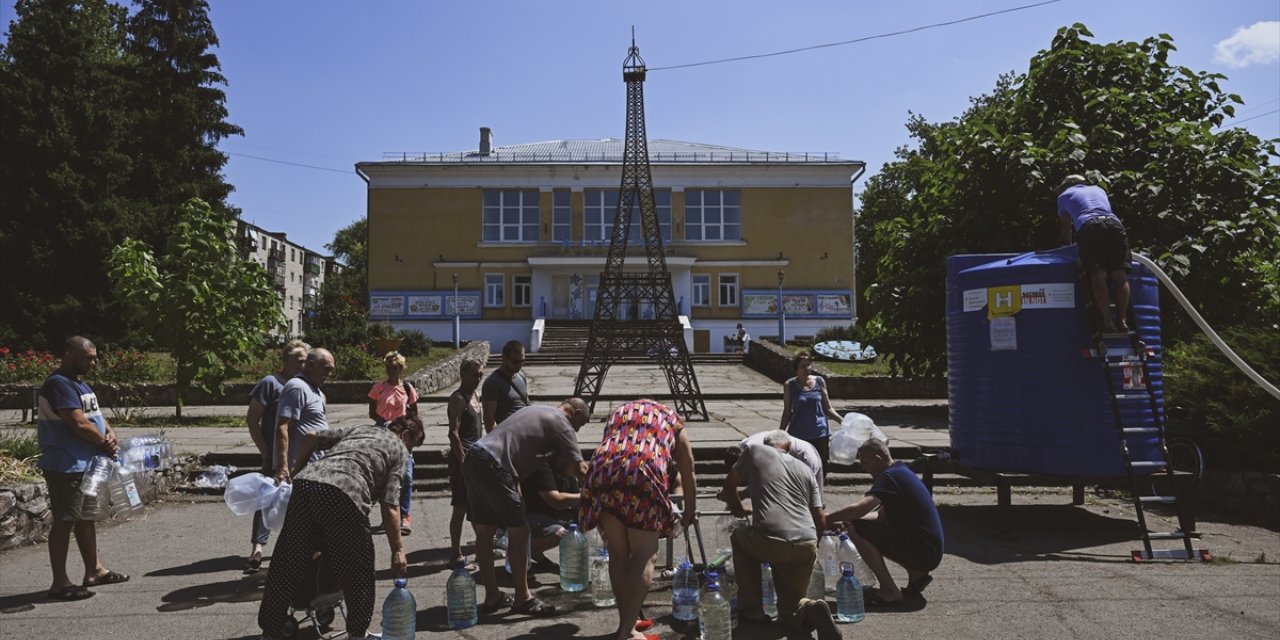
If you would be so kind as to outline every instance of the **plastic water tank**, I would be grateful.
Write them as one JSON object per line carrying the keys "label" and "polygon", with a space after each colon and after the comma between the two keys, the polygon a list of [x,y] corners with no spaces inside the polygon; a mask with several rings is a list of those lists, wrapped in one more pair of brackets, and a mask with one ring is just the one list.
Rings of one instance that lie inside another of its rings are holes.
{"label": "plastic water tank", "polygon": [[[1101,359],[1087,353],[1093,347],[1075,245],[1049,251],[1015,255],[958,255],[947,258],[947,334],[951,446],[959,462],[971,467],[993,471],[1076,476],[1124,476],[1125,470]],[[1135,262],[1129,280],[1138,334],[1155,355],[1148,367],[1158,406],[1162,410],[1162,377],[1158,290],[1156,277]],[[1161,460],[1158,437],[1141,435],[1127,439],[1134,460]],[[1145,403],[1125,402],[1125,426],[1153,426],[1153,420]],[[988,300],[994,301],[996,318],[989,317]]]}

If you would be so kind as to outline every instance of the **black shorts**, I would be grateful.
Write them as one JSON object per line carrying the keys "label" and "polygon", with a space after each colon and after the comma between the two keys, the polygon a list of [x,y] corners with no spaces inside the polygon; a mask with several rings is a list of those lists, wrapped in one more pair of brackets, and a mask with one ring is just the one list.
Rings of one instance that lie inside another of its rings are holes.
{"label": "black shorts", "polygon": [[501,527],[509,529],[527,527],[524,502],[516,487],[517,482],[513,474],[502,466],[492,454],[480,446],[473,446],[463,462],[462,469],[466,485],[468,516],[471,523]]}
{"label": "black shorts", "polygon": [[447,457],[449,480],[449,484],[451,492],[451,506],[461,506],[465,507],[467,504],[467,492],[462,470],[462,464],[450,450]]}
{"label": "black shorts", "polygon": [[871,543],[880,551],[882,555],[909,570],[928,572],[936,568],[941,563],[942,553],[923,542],[913,541],[897,534],[888,523],[880,518],[870,520],[860,519],[853,522],[853,529],[858,535]]}
{"label": "black shorts", "polygon": [[1087,271],[1100,269],[1109,273],[1117,270],[1130,271],[1132,261],[1126,231],[1119,219],[1113,216],[1098,216],[1086,221],[1076,233],[1081,265]]}

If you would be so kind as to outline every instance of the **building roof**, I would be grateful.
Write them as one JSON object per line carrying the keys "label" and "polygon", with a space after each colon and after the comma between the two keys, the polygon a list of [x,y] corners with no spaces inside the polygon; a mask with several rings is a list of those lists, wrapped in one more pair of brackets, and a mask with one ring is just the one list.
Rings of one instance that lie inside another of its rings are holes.
{"label": "building roof", "polygon": [[[386,152],[380,163],[359,163],[364,164],[487,164],[528,163],[532,164],[561,163],[598,163],[617,164],[623,162],[624,140],[612,138],[600,139],[571,139],[546,141],[493,148],[489,154],[482,154],[477,150],[454,152]],[[825,163],[862,164],[858,161],[841,160],[836,152],[773,152],[661,139],[650,139],[648,143],[649,161],[654,164],[705,163],[738,163],[747,164],[768,163]]]}

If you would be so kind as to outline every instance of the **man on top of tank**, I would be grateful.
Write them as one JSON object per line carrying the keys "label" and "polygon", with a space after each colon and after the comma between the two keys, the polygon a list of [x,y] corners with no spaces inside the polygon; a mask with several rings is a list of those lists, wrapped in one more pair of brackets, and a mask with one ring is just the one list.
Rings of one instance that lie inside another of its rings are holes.
{"label": "man on top of tank", "polygon": [[[1084,176],[1073,174],[1065,177],[1057,188],[1057,210],[1063,242],[1069,245],[1074,231],[1079,250],[1080,264],[1088,279],[1096,308],[1100,316],[1100,329],[1102,333],[1128,332],[1127,317],[1130,294],[1127,274],[1130,270],[1131,257],[1125,227],[1113,212],[1107,195],[1101,187],[1088,184]],[[1109,311],[1108,277],[1113,283],[1115,295],[1115,318]]]}

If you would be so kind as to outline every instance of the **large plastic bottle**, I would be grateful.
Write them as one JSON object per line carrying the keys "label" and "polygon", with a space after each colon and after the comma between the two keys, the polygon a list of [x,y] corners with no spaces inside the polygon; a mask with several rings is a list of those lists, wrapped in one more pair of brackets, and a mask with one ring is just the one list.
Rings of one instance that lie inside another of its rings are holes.
{"label": "large plastic bottle", "polygon": [[407,588],[407,579],[399,578],[395,580],[395,587],[388,595],[384,602],[382,612],[382,634],[383,640],[416,640],[416,602],[413,596]]}
{"label": "large plastic bottle", "polygon": [[772,618],[777,618],[778,614],[776,603],[776,592],[771,565],[767,561],[761,565],[761,582],[762,606],[764,614]]}
{"label": "large plastic bottle", "polygon": [[446,584],[447,617],[451,629],[464,629],[475,625],[478,620],[478,612],[475,580],[465,568],[464,562],[458,562],[453,565],[453,571]]}
{"label": "large plastic bottle", "polygon": [[690,621],[698,618],[699,592],[699,585],[697,575],[688,559],[684,558],[678,567],[672,582],[672,595],[673,617],[678,620]]}
{"label": "large plastic bottle", "polygon": [[837,558],[842,568],[844,563],[850,563],[862,586],[874,586],[877,581],[873,572],[857,550],[854,544],[847,534],[841,534]]}
{"label": "large plastic bottle", "polygon": [[837,604],[836,621],[844,623],[854,623],[862,621],[865,617],[865,607],[863,589],[855,575],[852,566],[846,563],[842,567],[842,575],[836,586]]}
{"label": "large plastic bottle", "polygon": [[611,607],[616,605],[616,598],[611,585],[611,577],[609,571],[609,555],[607,549],[600,548],[591,555],[590,578],[592,602],[597,607]]}
{"label": "large plastic bottle", "polygon": [[698,616],[701,640],[731,640],[732,636],[731,613],[730,605],[720,592],[716,573],[712,572],[710,576],[711,580],[707,586],[707,593],[701,598],[698,608]]}
{"label": "large plastic bottle", "polygon": [[112,518],[133,513],[142,509],[143,505],[142,498],[133,474],[125,465],[115,464],[107,482]]}
{"label": "large plastic bottle", "polygon": [[560,571],[560,587],[567,592],[580,592],[586,589],[589,580],[588,553],[588,543],[585,536],[579,532],[576,524],[570,524],[568,532],[562,537],[559,543]]}
{"label": "large plastic bottle", "polygon": [[721,594],[730,602],[731,622],[731,627],[737,629],[739,621],[739,612],[738,593],[736,581],[736,576],[731,563],[727,563],[719,572],[720,577],[719,581]]}
{"label": "large plastic bottle", "polygon": [[115,464],[113,460],[106,456],[97,455],[90,459],[81,481],[80,490],[83,495],[93,497],[98,497],[101,489],[105,487]]}
{"label": "large plastic bottle", "polygon": [[826,596],[826,576],[822,563],[815,562],[811,574],[806,596],[807,597],[814,600],[823,600]]}
{"label": "large plastic bottle", "polygon": [[829,533],[822,536],[819,543],[818,558],[819,562],[822,563],[824,572],[829,581],[833,583],[838,580],[841,574],[839,566],[839,561],[837,557],[839,542],[835,535]]}

